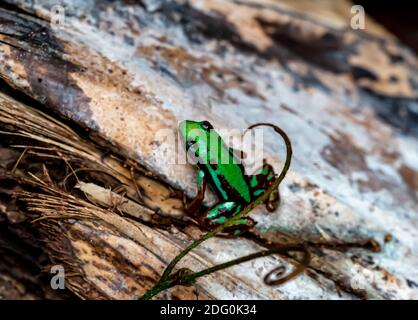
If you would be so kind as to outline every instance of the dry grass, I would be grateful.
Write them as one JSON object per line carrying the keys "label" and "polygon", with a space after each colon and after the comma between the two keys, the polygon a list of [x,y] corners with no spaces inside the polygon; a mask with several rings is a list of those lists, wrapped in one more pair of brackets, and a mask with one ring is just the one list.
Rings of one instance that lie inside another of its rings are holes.
{"label": "dry grass", "polygon": [[[6,96],[0,94],[0,135],[11,141],[18,141],[18,143],[9,143],[10,147],[22,150],[21,154],[12,168],[11,174],[28,174],[18,169],[23,159],[29,157],[44,161],[54,161],[61,162],[61,170],[69,171],[59,182],[51,169],[42,167],[43,179],[60,186],[63,190],[67,190],[69,180],[77,180],[72,184],[83,182],[80,177],[89,176],[100,185],[109,185],[113,192],[140,206],[149,208],[149,215],[154,212],[164,215],[171,215],[177,217],[182,217],[181,200],[173,196],[170,188],[159,182],[149,177],[145,170],[133,161],[126,160],[122,157],[111,154],[106,155],[91,141],[82,137],[72,129],[45,113],[12,100]],[[156,223],[163,223],[165,219],[156,217]],[[89,199],[95,202],[95,194],[90,194]],[[114,206],[114,203],[108,203],[109,206]],[[126,215],[133,212],[125,211]],[[136,214],[132,215],[137,218]]]}

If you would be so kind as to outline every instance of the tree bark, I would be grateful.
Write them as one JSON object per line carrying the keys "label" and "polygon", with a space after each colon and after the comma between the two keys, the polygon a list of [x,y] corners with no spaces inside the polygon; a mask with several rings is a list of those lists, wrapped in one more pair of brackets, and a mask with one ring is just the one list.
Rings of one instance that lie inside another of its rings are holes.
{"label": "tree bark", "polygon": [[[245,263],[199,279],[193,287],[176,287],[156,297],[162,299],[295,299],[418,298],[418,197],[418,68],[416,56],[376,23],[366,18],[366,30],[350,29],[350,3],[341,1],[336,11],[330,1],[310,8],[290,1],[247,0],[137,1],[62,1],[63,7],[51,11],[54,1],[10,0],[0,6],[0,76],[3,80],[0,96],[0,222],[1,226],[0,249],[12,258],[0,260],[0,295],[7,298],[62,298],[107,299],[138,298],[157,281],[164,268],[178,252],[204,231],[183,213],[180,190],[192,198],[196,191],[195,167],[171,161],[175,146],[156,134],[162,130],[174,133],[180,120],[208,120],[218,129],[235,127],[242,130],[255,122],[272,122],[284,129],[292,140],[294,155],[291,170],[281,187],[281,206],[269,215],[262,206],[250,215],[258,223],[248,236],[233,239],[213,238],[187,256],[180,266],[198,270],[283,242],[358,241],[373,238],[382,245],[382,253],[372,253],[363,249],[339,251],[316,247],[309,267],[304,274],[283,286],[269,287],[262,282],[263,275],[280,263],[289,270],[297,256],[273,256]],[[285,157],[277,156],[280,146],[275,135],[269,132],[264,136],[264,157],[279,171]],[[50,265],[64,265],[67,291],[51,291],[48,280]],[[23,276],[10,274],[13,263],[21,274],[44,274],[42,282],[25,280],[29,291],[20,289]],[[65,12],[65,23],[58,25],[53,23],[61,9]],[[216,196],[207,191],[205,205],[215,204]]]}

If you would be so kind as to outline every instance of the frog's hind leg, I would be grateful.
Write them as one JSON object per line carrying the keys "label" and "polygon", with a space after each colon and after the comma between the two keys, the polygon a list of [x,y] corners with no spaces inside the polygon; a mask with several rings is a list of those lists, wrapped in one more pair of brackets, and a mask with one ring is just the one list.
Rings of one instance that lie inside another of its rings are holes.
{"label": "frog's hind leg", "polygon": [[[243,209],[242,205],[238,204],[234,202],[225,202],[212,206],[208,211],[202,222],[203,224],[207,226],[211,229],[215,228],[226,221],[229,218],[238,213]],[[249,217],[245,217],[236,221],[234,225],[226,228],[223,232],[235,235],[239,235],[249,230],[255,225],[255,221]]]}
{"label": "frog's hind leg", "polygon": [[[274,182],[276,178],[276,175],[272,166],[268,164],[264,161],[264,164],[262,168],[261,173],[249,177],[250,181],[250,185],[252,192],[253,197],[256,198],[266,191]],[[271,212],[275,211],[278,206],[280,201],[280,195],[278,189],[271,193],[268,199],[264,202],[268,211]]]}

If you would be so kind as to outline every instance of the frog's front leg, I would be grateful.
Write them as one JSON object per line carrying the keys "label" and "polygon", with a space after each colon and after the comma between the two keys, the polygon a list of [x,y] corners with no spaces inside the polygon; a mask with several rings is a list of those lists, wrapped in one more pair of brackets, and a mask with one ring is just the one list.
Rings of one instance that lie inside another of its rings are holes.
{"label": "frog's front leg", "polygon": [[[260,174],[254,175],[249,177],[250,181],[250,185],[253,197],[256,198],[266,191],[274,182],[276,178],[276,175],[272,166],[264,162],[264,164]],[[265,202],[264,202],[268,211],[271,212],[275,211],[278,206],[280,201],[280,195],[278,189],[273,191]]]}
{"label": "frog's front leg", "polygon": [[189,203],[187,203],[187,200],[185,194],[183,199],[184,209],[186,213],[194,216],[201,205],[204,199],[205,192],[207,184],[207,180],[204,171],[200,169],[198,169],[197,176],[197,183],[198,189],[196,197]]}
{"label": "frog's front leg", "polygon": [[[218,226],[223,223],[229,218],[240,212],[243,208],[243,205],[231,201],[227,201],[215,205],[209,209],[207,213],[203,219],[202,223],[212,229]],[[236,236],[252,228],[255,224],[254,220],[249,217],[245,217],[236,221],[234,225],[224,230],[226,232],[233,232]]]}

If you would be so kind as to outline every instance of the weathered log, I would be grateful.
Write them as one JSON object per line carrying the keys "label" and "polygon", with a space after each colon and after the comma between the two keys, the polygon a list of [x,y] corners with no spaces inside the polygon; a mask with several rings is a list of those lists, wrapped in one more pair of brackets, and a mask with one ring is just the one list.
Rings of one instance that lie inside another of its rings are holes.
{"label": "weathered log", "polygon": [[[173,147],[155,134],[161,129],[173,130],[182,119],[207,119],[217,128],[235,127],[242,129],[255,122],[271,121],[286,129],[295,147],[291,171],[281,187],[282,206],[270,216],[261,207],[251,215],[258,223],[252,234],[261,242],[279,243],[288,238],[310,241],[337,239],[345,241],[373,238],[383,244],[387,233],[394,238],[384,245],[382,253],[374,254],[358,249],[343,253],[323,249],[316,252],[308,272],[292,282],[276,288],[265,286],[260,278],[276,263],[288,264],[281,258],[271,257],[234,267],[200,280],[192,290],[200,298],[338,298],[340,291],[343,298],[418,298],[417,276],[418,148],[417,138],[418,77],[416,57],[385,31],[358,31],[347,28],[348,17],[323,20],[282,3],[278,4],[268,1],[145,1],[135,4],[118,1],[104,4],[98,1],[65,1],[65,27],[50,26],[52,2],[18,0],[0,9],[0,75],[10,86],[87,130],[97,146],[73,131],[65,145],[80,144],[84,153],[80,156],[91,168],[109,170],[134,193],[129,171],[114,159],[110,165],[101,163],[101,145],[110,146],[115,154],[136,161],[142,176],[151,171],[153,179],[137,181],[138,185],[154,195],[169,192],[168,186],[194,195],[196,179],[193,166],[170,164]],[[38,226],[42,237],[53,239],[46,246],[51,257],[78,274],[69,283],[69,288],[84,298],[136,298],[146,290],[166,263],[200,231],[192,227],[163,230],[98,209],[94,221],[83,216],[61,221],[45,219]],[[261,248],[252,239],[213,239],[192,254],[184,264],[194,269],[227,260]],[[14,133],[24,129],[2,119],[13,107],[21,116],[37,112],[4,95],[0,95],[0,123]],[[171,206],[163,207],[156,197],[150,197],[143,210],[156,210],[183,226],[187,221],[176,206],[181,200],[169,196]],[[280,166],[275,135],[266,134],[264,154],[275,167]],[[26,194],[33,210],[48,217],[57,209],[45,210],[35,196]],[[94,247],[86,239],[100,240],[105,258],[98,260]],[[139,278],[127,277],[118,257],[128,259],[130,270]],[[112,270],[102,282],[98,277],[104,269],[90,261],[105,263]],[[180,289],[179,297],[190,297],[190,291]],[[208,192],[207,205],[215,201],[214,195]],[[45,145],[57,147],[56,142],[42,141]],[[80,212],[89,205],[80,200]],[[105,219],[114,219],[125,225],[111,223]],[[149,261],[149,268],[143,266],[141,261]],[[148,236],[140,239],[135,231]]]}

